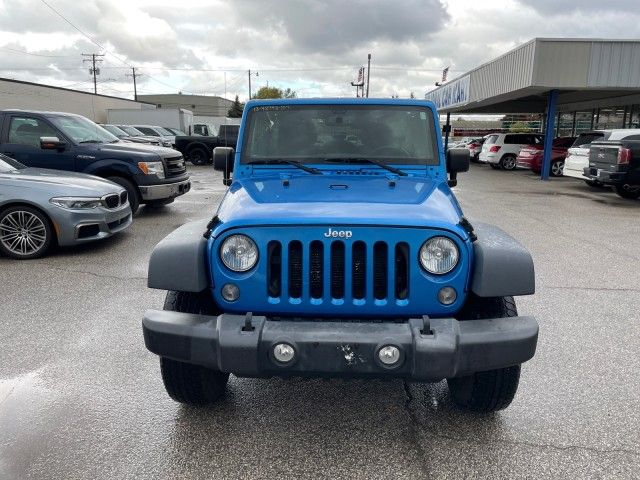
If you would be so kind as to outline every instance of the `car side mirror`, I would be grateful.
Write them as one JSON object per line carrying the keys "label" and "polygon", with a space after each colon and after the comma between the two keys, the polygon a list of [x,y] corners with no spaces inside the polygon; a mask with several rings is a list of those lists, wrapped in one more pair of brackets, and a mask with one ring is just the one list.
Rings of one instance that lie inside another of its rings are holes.
{"label": "car side mirror", "polygon": [[451,188],[457,185],[457,172],[465,172],[469,170],[470,164],[470,153],[468,149],[464,148],[454,148],[447,151],[446,156],[446,166],[449,177],[448,184]]}
{"label": "car side mirror", "polygon": [[214,170],[223,172],[223,184],[228,187],[232,182],[231,173],[233,172],[234,160],[234,149],[230,147],[216,147],[213,151]]}
{"label": "car side mirror", "polygon": [[61,151],[65,149],[67,143],[60,141],[58,137],[40,137],[40,148],[44,150],[57,150]]}

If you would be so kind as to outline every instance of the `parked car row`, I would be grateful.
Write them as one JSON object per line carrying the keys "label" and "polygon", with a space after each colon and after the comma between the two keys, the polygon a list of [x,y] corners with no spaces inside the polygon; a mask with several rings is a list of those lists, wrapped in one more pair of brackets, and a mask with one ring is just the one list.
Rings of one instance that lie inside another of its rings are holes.
{"label": "parked car row", "polygon": [[[596,130],[584,132],[575,137],[558,137],[553,140],[550,164],[550,175],[573,177],[585,181],[587,185],[594,187],[610,186],[623,198],[634,199],[640,197],[640,129],[617,129],[615,130]],[[489,164],[492,169],[514,170],[518,168],[525,168],[539,174],[543,166],[544,135],[535,133],[494,133],[486,136],[482,139],[472,139],[465,147],[469,149],[472,159],[482,144],[478,158],[479,162]]]}
{"label": "parked car row", "polygon": [[216,129],[211,125],[201,124],[194,124],[194,135],[189,135],[179,129],[149,125],[123,125],[103,124],[101,126],[120,139],[125,142],[144,143],[159,146],[169,147],[179,151],[185,158],[195,165],[211,164],[213,160],[213,149],[217,147],[236,147],[239,130],[239,125],[222,125]]}
{"label": "parked car row", "polygon": [[175,150],[119,138],[104,128],[79,115],[64,113],[15,110],[0,111],[0,252],[14,258],[27,259],[43,256],[52,244],[68,245],[102,239],[127,228],[140,205],[159,206],[167,204],[190,190],[191,184],[182,155]]}

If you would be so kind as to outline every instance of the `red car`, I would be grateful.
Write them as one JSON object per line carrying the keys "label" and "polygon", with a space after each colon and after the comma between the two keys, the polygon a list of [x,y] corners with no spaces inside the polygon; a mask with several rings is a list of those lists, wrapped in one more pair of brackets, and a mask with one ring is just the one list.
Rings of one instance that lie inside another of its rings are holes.
{"label": "red car", "polygon": [[[568,150],[574,142],[576,137],[558,137],[553,140],[552,149],[550,175],[555,176],[561,176]],[[535,173],[540,173],[542,168],[543,156],[543,144],[538,145],[528,145],[520,150],[517,160],[517,167],[530,169]]]}

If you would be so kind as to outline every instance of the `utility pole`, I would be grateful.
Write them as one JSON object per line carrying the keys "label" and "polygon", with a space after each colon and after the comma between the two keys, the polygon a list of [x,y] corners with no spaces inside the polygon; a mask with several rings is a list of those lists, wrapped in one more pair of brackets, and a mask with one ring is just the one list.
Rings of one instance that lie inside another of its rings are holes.
{"label": "utility pole", "polygon": [[142,74],[136,74],[135,67],[132,67],[132,74],[126,74],[127,77],[132,77],[133,79],[134,93],[134,98],[136,102],[138,100],[137,93],[137,89],[136,78],[142,76]]}
{"label": "utility pole", "polygon": [[368,99],[369,95],[369,87],[370,71],[371,59],[371,55],[369,52],[368,57],[368,64],[367,73],[366,92],[366,96]]}
{"label": "utility pole", "polygon": [[88,72],[93,75],[94,85],[94,93],[97,94],[97,77],[100,73],[100,69],[96,67],[96,62],[100,62],[104,61],[100,58],[95,57],[104,57],[104,54],[97,54],[93,53],[89,54],[84,54],[83,52],[82,57],[90,57],[92,58],[83,59],[83,63],[87,62],[91,62],[91,67]]}
{"label": "utility pole", "polygon": [[[248,71],[248,77],[249,95],[249,100],[251,100],[251,93],[252,95],[251,86],[251,78],[252,74],[250,68]],[[256,72],[252,75],[254,75],[257,77],[259,76],[259,72]]]}

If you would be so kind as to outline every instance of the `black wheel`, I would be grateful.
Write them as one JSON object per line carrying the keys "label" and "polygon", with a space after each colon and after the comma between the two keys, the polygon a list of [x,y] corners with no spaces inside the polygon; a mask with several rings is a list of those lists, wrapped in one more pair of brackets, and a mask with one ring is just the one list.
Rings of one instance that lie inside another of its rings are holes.
{"label": "black wheel", "polygon": [[51,246],[53,239],[53,232],[48,217],[35,208],[21,205],[6,208],[0,212],[0,251],[11,258],[24,260],[42,257]]}
{"label": "black wheel", "polygon": [[512,155],[505,155],[501,158],[500,162],[500,166],[505,170],[515,170],[517,162],[516,156]]}
{"label": "black wheel", "polygon": [[[447,379],[451,397],[455,404],[460,407],[479,412],[494,412],[505,408],[510,405],[515,396],[518,387],[520,374],[520,365],[515,365],[506,368],[477,372],[469,376]],[[512,297],[500,297],[482,298],[471,294],[458,316],[458,320],[466,320],[470,321],[486,318],[511,317],[517,316],[517,311],[515,303]]]}
{"label": "black wheel", "polygon": [[108,180],[113,182],[123,187],[127,192],[129,202],[132,214],[136,213],[139,207],[140,203],[140,195],[136,186],[129,180],[125,178],[121,177],[114,176],[112,177],[107,177]]}
{"label": "black wheel", "polygon": [[189,160],[194,165],[203,165],[209,162],[209,156],[207,151],[203,148],[199,147],[194,147],[188,152]]}
{"label": "black wheel", "polygon": [[564,161],[565,160],[555,160],[551,163],[550,170],[550,175],[554,177],[559,177],[563,175]]}
{"label": "black wheel", "polygon": [[492,169],[497,170],[501,168],[499,164],[497,164],[489,163],[489,165]]}
{"label": "black wheel", "polygon": [[[161,357],[160,361],[161,373],[165,388],[170,397],[177,402],[192,405],[209,405],[214,403],[224,395],[229,374],[201,366]],[[164,310],[201,314],[215,314],[215,306],[208,290],[201,293],[168,291],[164,306]]]}
{"label": "black wheel", "polygon": [[627,199],[636,199],[640,198],[640,186],[629,186],[631,185],[615,185],[614,188],[615,192],[621,197]]}

